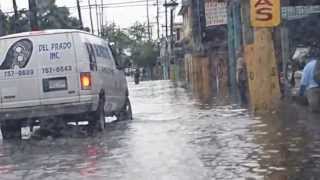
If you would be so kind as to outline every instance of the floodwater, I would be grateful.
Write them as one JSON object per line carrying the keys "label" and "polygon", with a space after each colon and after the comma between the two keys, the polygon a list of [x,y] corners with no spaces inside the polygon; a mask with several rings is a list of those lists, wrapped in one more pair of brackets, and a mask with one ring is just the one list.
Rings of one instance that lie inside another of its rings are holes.
{"label": "floodwater", "polygon": [[314,115],[308,115],[304,109],[293,103],[288,104],[280,113],[275,112],[261,117],[252,115],[246,110],[235,104],[226,104],[219,100],[214,104],[208,105],[202,104],[195,99],[184,89],[176,86],[168,81],[152,81],[134,85],[130,82],[130,92],[134,113],[134,120],[109,123],[105,132],[92,136],[63,136],[59,138],[48,137],[41,140],[32,138],[28,140],[16,141],[0,141],[0,180],[7,180],[52,180],[76,180],[81,179],[108,180],[256,180],[262,179],[273,180],[317,180],[320,176],[320,118]]}

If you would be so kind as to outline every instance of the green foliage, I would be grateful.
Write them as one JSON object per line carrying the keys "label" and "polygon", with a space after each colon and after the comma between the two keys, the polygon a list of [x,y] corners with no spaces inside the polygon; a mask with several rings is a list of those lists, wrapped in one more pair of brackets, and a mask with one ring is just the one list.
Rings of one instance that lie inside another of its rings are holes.
{"label": "green foliage", "polygon": [[135,64],[141,67],[152,67],[156,64],[156,60],[158,56],[159,52],[155,46],[155,45],[153,42],[149,41],[147,42],[143,42],[136,44],[137,45],[132,48],[132,59],[134,63]]}
{"label": "green foliage", "polygon": [[6,15],[0,10],[0,36],[7,34],[7,31],[8,27],[7,29],[8,24],[8,20]]}
{"label": "green foliage", "polygon": [[29,31],[30,29],[29,21],[28,12],[24,10],[19,10],[21,11],[18,11],[17,19],[15,20],[14,16],[11,16],[7,17],[8,21],[7,20],[8,25],[7,26],[8,30],[7,32],[8,34]]}
{"label": "green foliage", "polygon": [[154,42],[146,40],[147,34],[146,29],[146,25],[136,22],[135,24],[126,30],[123,30],[117,27],[115,23],[110,24],[104,27],[103,32],[103,37],[109,40],[115,53],[115,55],[119,61],[127,65],[130,60],[135,66],[144,67],[153,67],[156,63],[157,58],[159,53],[156,47]]}
{"label": "green foliage", "polygon": [[[38,21],[40,29],[77,29],[80,27],[80,23],[78,19],[70,16],[70,13],[67,7],[59,7],[55,4],[55,0],[40,0],[38,7]],[[19,10],[16,18],[12,15],[6,15],[0,11],[0,24],[1,26],[0,31],[0,35],[10,34],[14,33],[30,31],[29,13],[25,10]]]}
{"label": "green foliage", "polygon": [[142,24],[138,22],[135,22],[133,26],[130,27],[128,31],[129,35],[134,41],[139,42],[140,42],[146,39],[147,35],[147,28],[145,24]]}
{"label": "green foliage", "polygon": [[76,29],[80,28],[80,23],[77,18],[71,17],[70,18],[70,13],[67,7],[58,7],[54,4],[51,5],[46,8],[48,9],[42,9],[42,13],[38,15],[40,29]]}
{"label": "green foliage", "polygon": [[126,33],[119,28],[118,29],[115,23],[113,23],[108,25],[107,25],[104,27],[102,33],[103,31],[102,37],[108,40],[112,45],[117,54],[122,55],[123,55],[125,50],[129,48],[131,43],[131,40],[127,33]]}

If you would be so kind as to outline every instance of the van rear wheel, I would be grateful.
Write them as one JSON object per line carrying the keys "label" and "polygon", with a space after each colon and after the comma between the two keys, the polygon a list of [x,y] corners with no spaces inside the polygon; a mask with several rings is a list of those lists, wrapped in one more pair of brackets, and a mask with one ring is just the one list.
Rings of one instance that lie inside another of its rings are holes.
{"label": "van rear wheel", "polygon": [[5,123],[1,124],[1,132],[4,140],[5,139],[21,139],[21,123],[19,122],[3,122]]}
{"label": "van rear wheel", "polygon": [[92,114],[89,120],[89,127],[93,130],[97,129],[99,131],[104,131],[105,127],[105,118],[104,103],[100,103],[99,107],[98,107],[97,111]]}

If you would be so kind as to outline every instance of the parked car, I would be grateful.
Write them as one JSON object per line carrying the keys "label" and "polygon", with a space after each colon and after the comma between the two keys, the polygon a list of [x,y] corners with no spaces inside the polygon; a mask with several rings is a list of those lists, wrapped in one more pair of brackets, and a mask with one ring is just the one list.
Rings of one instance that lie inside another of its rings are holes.
{"label": "parked car", "polygon": [[20,128],[22,123],[26,122],[30,123],[50,117],[63,117],[62,120],[67,121],[76,121],[85,117],[88,118],[89,126],[99,130],[103,130],[105,126],[105,116],[111,116],[115,115],[119,119],[131,119],[132,115],[128,89],[123,68],[116,61],[113,56],[108,42],[98,37],[82,31],[76,30],[46,30],[9,35],[0,38],[0,94],[1,98],[0,109],[0,116],[1,130],[4,138],[16,137],[21,135]]}

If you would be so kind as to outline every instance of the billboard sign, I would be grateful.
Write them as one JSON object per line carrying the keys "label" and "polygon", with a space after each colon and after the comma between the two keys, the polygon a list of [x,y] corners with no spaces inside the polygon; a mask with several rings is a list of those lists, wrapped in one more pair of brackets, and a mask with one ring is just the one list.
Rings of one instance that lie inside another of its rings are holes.
{"label": "billboard sign", "polygon": [[205,3],[205,7],[206,25],[207,27],[211,26],[222,25],[227,24],[227,3],[223,2],[218,2],[215,0],[206,0]]}

